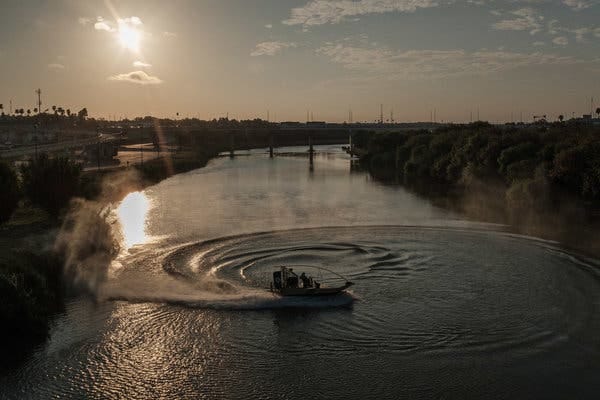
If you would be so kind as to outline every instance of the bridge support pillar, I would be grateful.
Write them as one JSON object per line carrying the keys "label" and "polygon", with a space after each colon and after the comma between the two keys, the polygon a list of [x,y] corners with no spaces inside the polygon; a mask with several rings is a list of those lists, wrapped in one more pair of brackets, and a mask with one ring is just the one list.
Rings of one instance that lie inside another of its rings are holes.
{"label": "bridge support pillar", "polygon": [[309,136],[309,161],[311,166],[313,165],[314,151],[312,141],[312,136]]}

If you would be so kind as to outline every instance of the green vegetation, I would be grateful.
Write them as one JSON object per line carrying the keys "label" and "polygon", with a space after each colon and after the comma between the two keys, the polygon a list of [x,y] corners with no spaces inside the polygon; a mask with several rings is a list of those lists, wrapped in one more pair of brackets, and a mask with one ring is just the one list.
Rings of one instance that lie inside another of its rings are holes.
{"label": "green vegetation", "polygon": [[20,195],[16,173],[6,164],[0,161],[0,225],[1,225],[8,221],[10,217],[16,209],[17,207]]}
{"label": "green vegetation", "polygon": [[529,217],[532,212],[547,216],[560,211],[579,209],[578,214],[582,222],[588,222],[586,215],[591,215],[600,203],[600,129],[589,124],[570,124],[562,123],[521,126],[512,125],[494,126],[487,123],[480,122],[467,125],[453,125],[433,131],[414,131],[398,133],[375,133],[359,132],[354,135],[353,142],[362,154],[361,163],[367,167],[375,177],[384,180],[399,180],[420,190],[452,195],[462,200],[468,197],[480,204],[501,205],[502,211],[511,223],[520,223],[525,211]]}
{"label": "green vegetation", "polygon": [[43,153],[22,166],[21,171],[24,192],[32,203],[39,206],[55,217],[67,206],[70,200],[79,191],[79,182],[81,171],[81,165],[71,160],[67,157],[61,157],[49,158],[47,154]]}
{"label": "green vegetation", "polygon": [[47,337],[49,329],[49,321],[52,315],[61,309],[63,304],[62,285],[62,263],[58,257],[50,252],[35,253],[30,251],[9,251],[0,261],[0,293],[2,293],[2,302],[0,302],[0,315],[2,323],[4,344],[0,353],[3,358],[16,359],[22,357],[20,343],[40,343]]}

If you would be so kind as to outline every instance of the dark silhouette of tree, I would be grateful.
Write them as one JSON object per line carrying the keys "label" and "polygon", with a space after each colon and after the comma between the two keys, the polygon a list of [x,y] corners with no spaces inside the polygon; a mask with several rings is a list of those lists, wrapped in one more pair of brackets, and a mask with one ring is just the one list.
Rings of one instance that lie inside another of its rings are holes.
{"label": "dark silhouette of tree", "polygon": [[17,178],[15,171],[10,166],[5,163],[0,161],[0,225],[1,225],[8,221],[13,212],[17,207],[19,199],[19,190]]}
{"label": "dark silhouette of tree", "polygon": [[559,115],[558,118],[561,123],[563,122],[564,118],[564,116],[563,115]]}
{"label": "dark silhouette of tree", "polygon": [[51,108],[52,108],[54,114],[56,115],[57,113],[57,108],[54,104]]}
{"label": "dark silhouette of tree", "polygon": [[42,153],[38,157],[31,160],[29,164],[24,164],[21,169],[23,184],[23,188],[25,193],[32,203],[40,206],[53,216],[58,216],[61,210],[68,205],[69,200],[76,194],[79,188],[79,182],[81,171],[81,165],[66,157],[59,157],[50,159],[46,153]]}
{"label": "dark silhouette of tree", "polygon": [[78,119],[81,121],[85,120],[85,119],[88,115],[88,113],[87,108],[82,108],[78,113]]}
{"label": "dark silhouette of tree", "polygon": [[66,111],[67,116],[70,117],[71,115],[71,111],[72,110],[68,109]]}
{"label": "dark silhouette of tree", "polygon": [[600,118],[600,107],[597,107],[599,108],[595,108],[597,109],[595,110],[598,117]]}
{"label": "dark silhouette of tree", "polygon": [[29,110],[28,108],[26,112],[29,117],[31,113],[31,112],[30,108]]}

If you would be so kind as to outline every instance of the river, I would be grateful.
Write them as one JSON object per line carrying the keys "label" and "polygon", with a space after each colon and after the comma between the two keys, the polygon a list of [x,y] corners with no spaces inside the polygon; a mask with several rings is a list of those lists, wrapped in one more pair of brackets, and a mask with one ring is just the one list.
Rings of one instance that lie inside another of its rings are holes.
{"label": "river", "polygon": [[[53,324],[50,339],[19,367],[0,378],[0,399],[95,398],[99,399],[142,398],[212,399],[271,398],[281,399],[412,398],[596,398],[600,390],[600,261],[566,252],[556,243],[513,234],[502,226],[464,221],[460,216],[436,207],[399,186],[383,186],[353,167],[339,146],[319,146],[312,170],[304,148],[278,149],[281,154],[270,160],[265,150],[252,150],[233,159],[225,157],[211,161],[205,168],[174,176],[140,193],[133,193],[114,209],[113,229],[121,233],[122,251],[110,265],[107,281],[98,289],[96,302],[85,296],[72,300]],[[355,282],[348,294],[328,298],[310,299],[278,298],[266,291],[271,273],[280,264],[326,267]]]}

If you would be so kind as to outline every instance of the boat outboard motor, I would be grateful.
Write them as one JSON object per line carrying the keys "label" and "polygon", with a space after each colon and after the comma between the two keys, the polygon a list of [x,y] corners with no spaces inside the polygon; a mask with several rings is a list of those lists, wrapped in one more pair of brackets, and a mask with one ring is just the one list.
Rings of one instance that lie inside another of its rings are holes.
{"label": "boat outboard motor", "polygon": [[279,290],[282,288],[281,271],[276,271],[274,272],[273,273],[273,284],[275,289]]}

